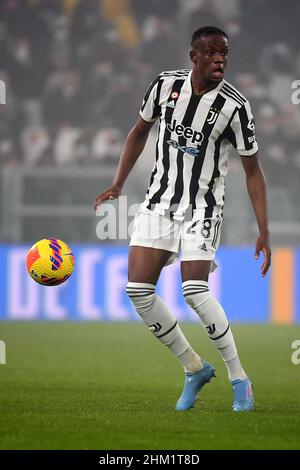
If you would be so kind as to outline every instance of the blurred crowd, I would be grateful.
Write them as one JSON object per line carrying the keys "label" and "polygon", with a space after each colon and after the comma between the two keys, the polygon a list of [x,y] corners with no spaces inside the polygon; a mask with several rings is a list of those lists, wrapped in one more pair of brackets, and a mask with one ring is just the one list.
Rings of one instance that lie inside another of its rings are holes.
{"label": "blurred crowd", "polygon": [[235,84],[250,100],[256,120],[257,133],[266,174],[270,183],[277,187],[290,188],[291,197],[296,201],[299,194],[298,185],[300,173],[300,106],[292,103],[292,82],[300,78],[300,54],[297,40],[300,15],[300,2],[296,0],[285,2],[280,0],[16,0],[0,0],[0,80],[5,81],[7,88],[7,106],[0,105],[0,166],[31,165],[35,166],[115,164],[127,133],[136,120],[142,97],[149,83],[162,71],[190,66],[188,56],[190,36],[195,29],[206,24],[216,25],[225,30],[230,38],[230,53],[227,79]]}

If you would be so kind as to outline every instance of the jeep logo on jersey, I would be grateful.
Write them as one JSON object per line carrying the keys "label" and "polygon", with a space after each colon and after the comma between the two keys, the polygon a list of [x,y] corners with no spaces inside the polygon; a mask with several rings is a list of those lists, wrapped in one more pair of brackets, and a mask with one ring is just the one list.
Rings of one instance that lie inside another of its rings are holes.
{"label": "jeep logo on jersey", "polygon": [[186,139],[191,141],[191,143],[195,143],[199,145],[202,143],[204,136],[202,132],[193,130],[191,127],[186,127],[181,124],[177,124],[177,123],[176,119],[174,119],[171,124],[167,124],[167,129],[171,132],[175,132],[178,136],[182,136]]}

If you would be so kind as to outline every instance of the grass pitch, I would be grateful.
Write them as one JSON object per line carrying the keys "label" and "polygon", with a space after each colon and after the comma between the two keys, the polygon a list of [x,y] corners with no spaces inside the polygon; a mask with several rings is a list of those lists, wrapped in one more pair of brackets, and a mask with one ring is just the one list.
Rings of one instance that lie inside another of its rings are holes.
{"label": "grass pitch", "polygon": [[232,393],[224,365],[199,324],[183,325],[183,329],[194,348],[207,360],[216,366],[218,378],[204,388],[195,408],[187,412],[175,412],[174,408],[182,388],[184,377],[181,367],[166,348],[159,344],[142,324],[64,323],[0,323],[0,338],[5,341],[7,350],[7,365],[0,365],[0,449],[217,449],[300,449],[300,366],[293,365],[291,343],[300,337],[300,326],[278,327],[268,325],[240,326],[233,327],[241,359],[254,384],[256,412],[245,414],[235,414],[231,411]]}

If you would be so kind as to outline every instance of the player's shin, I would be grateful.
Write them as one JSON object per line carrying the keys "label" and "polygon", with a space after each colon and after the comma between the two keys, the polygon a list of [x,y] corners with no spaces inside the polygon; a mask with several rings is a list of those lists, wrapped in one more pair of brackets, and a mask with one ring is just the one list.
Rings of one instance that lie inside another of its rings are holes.
{"label": "player's shin", "polygon": [[241,379],[245,378],[246,376],[239,359],[235,343],[226,315],[222,307],[209,291],[208,283],[204,281],[191,280],[183,282],[183,293],[188,304],[198,315],[209,337],[213,342],[218,350],[226,365],[228,374],[230,380]]}
{"label": "player's shin", "polygon": [[165,345],[169,348],[182,364],[185,370],[192,373],[202,368],[203,364],[201,358],[194,352],[181,330],[174,315],[170,311],[159,296],[155,293],[155,285],[146,283],[129,282],[127,286],[127,293],[131,300],[137,312],[153,334]]}

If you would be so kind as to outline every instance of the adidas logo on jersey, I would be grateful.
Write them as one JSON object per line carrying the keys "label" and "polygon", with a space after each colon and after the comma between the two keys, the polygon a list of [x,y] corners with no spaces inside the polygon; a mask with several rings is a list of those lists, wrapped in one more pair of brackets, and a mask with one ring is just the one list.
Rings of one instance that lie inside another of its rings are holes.
{"label": "adidas logo on jersey", "polygon": [[199,248],[202,250],[207,252],[207,248],[205,243],[203,243]]}
{"label": "adidas logo on jersey", "polygon": [[175,101],[173,100],[169,102],[167,102],[169,103],[165,106],[171,108],[175,108]]}

